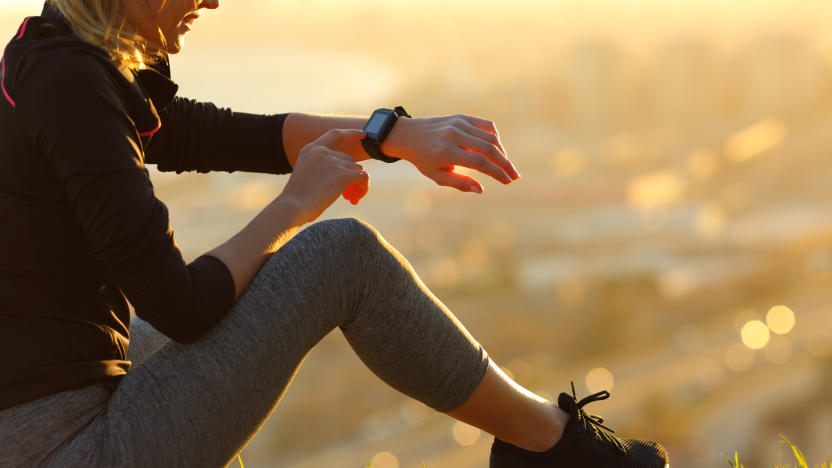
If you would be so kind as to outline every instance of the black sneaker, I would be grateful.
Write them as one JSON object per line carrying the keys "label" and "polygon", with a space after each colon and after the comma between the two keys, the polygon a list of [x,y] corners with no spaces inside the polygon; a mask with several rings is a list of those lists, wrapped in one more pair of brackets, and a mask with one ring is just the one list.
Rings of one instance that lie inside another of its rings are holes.
{"label": "black sneaker", "polygon": [[669,468],[668,454],[665,449],[655,442],[636,439],[620,439],[613,434],[613,430],[603,425],[603,419],[594,415],[588,415],[582,408],[589,403],[607,399],[611,394],[607,391],[598,392],[578,401],[572,384],[572,395],[561,393],[558,400],[558,406],[570,415],[562,438],[554,447],[543,453],[526,451],[496,438],[492,447],[490,461],[490,468]]}

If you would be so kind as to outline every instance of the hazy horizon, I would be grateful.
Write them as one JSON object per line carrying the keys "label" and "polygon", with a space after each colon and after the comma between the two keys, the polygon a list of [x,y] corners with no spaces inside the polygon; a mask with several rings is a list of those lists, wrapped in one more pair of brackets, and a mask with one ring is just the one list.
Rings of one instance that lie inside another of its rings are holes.
{"label": "hazy horizon", "polygon": [[[388,165],[365,162],[372,188],[357,208],[339,199],[322,218],[355,216],[371,223],[408,258],[424,281],[520,383],[548,398],[575,382],[579,395],[607,386],[613,397],[590,408],[622,434],[657,439],[669,447],[674,466],[710,468],[724,463],[719,455],[739,451],[748,467],[791,455],[777,440],[782,432],[804,449],[810,464],[829,460],[832,435],[832,314],[832,163],[832,2],[817,0],[522,0],[518,1],[244,0],[222,2],[220,10],[204,12],[171,65],[182,95],[252,113],[303,112],[366,115],[379,106],[403,105],[416,116],[468,113],[494,120],[523,178],[507,187],[482,177],[486,192],[477,196],[435,186],[406,162]],[[478,468],[487,464],[489,438],[431,412],[378,383],[336,332],[311,353],[277,411],[241,456],[248,467],[335,468],[372,465],[382,468]],[[287,177],[249,174],[169,174],[150,169],[156,192],[169,208],[177,242],[189,260],[229,238],[280,192]],[[25,15],[39,13],[40,0],[0,0],[0,37],[11,37]],[[772,311],[789,314],[790,327],[769,319]]]}

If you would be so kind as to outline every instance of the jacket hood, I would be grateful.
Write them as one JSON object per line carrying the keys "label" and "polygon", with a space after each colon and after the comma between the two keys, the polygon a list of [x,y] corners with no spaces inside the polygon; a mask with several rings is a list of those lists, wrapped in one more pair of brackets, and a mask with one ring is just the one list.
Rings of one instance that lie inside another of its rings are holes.
{"label": "jacket hood", "polygon": [[138,82],[137,86],[153,109],[153,114],[167,107],[173,100],[179,87],[170,79],[170,67],[166,54],[150,68],[134,72],[124,67],[118,67],[110,58],[109,54],[103,49],[84,41],[77,36],[68,22],[54,6],[46,2],[40,15],[25,18],[4,51],[0,64],[0,86],[2,90],[2,99],[16,107],[15,90],[21,80],[25,79],[26,65],[36,59],[66,57],[70,54],[86,54],[96,57],[112,74],[121,74],[129,83]]}

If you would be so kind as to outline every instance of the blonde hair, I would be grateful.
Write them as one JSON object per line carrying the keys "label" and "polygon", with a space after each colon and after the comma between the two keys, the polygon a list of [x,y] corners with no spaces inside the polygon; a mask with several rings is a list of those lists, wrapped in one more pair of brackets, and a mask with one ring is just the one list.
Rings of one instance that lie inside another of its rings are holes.
{"label": "blonde hair", "polygon": [[145,68],[159,58],[161,53],[146,40],[128,26],[125,20],[125,13],[120,0],[46,0],[51,4],[67,19],[76,34],[83,40],[107,51],[111,58],[117,65],[136,70]]}

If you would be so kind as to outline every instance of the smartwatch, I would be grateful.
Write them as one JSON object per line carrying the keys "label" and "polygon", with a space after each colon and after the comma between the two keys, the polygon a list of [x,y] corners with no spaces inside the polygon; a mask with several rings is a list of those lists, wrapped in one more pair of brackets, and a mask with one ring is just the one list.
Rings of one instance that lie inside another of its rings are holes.
{"label": "smartwatch", "polygon": [[375,110],[365,125],[362,131],[366,132],[366,137],[361,140],[361,144],[366,152],[371,158],[383,161],[387,163],[397,162],[401,159],[383,154],[380,145],[386,139],[393,127],[399,117],[412,118],[402,106],[397,106],[393,110],[384,108]]}

